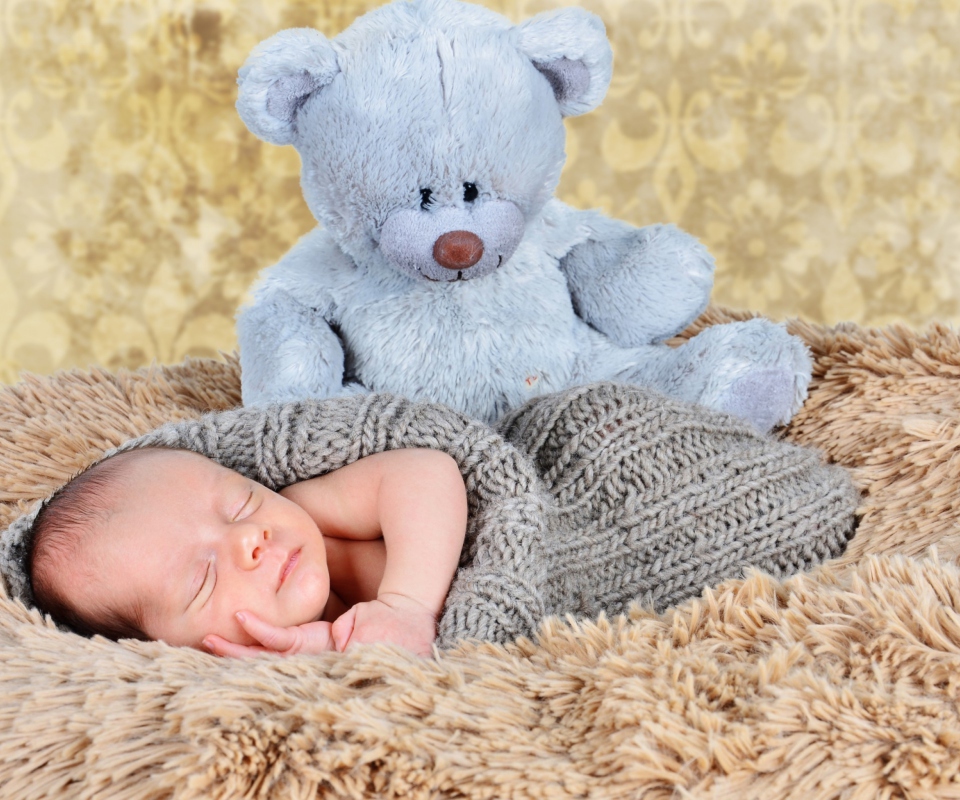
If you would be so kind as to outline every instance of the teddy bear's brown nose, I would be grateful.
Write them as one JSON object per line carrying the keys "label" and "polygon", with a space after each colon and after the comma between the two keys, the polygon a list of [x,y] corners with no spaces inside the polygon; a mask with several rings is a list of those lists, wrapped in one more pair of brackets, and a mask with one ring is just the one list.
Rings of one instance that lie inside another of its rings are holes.
{"label": "teddy bear's brown nose", "polygon": [[476,234],[466,231],[460,230],[445,233],[436,240],[433,250],[433,257],[442,267],[453,270],[461,270],[473,266],[481,259],[484,250],[482,241]]}

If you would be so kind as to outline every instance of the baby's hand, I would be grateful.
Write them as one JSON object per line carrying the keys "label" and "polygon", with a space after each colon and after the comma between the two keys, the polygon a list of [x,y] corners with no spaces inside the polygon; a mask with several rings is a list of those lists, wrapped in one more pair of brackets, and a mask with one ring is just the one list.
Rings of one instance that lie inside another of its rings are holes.
{"label": "baby's hand", "polygon": [[298,626],[278,627],[264,621],[249,611],[237,612],[236,617],[246,632],[261,644],[252,646],[237,644],[215,634],[207,635],[202,642],[208,650],[218,656],[253,657],[268,653],[291,655],[298,653],[317,654],[335,649],[331,631],[331,623],[323,621],[310,622]]}
{"label": "baby's hand", "polygon": [[421,656],[432,656],[432,645],[436,637],[436,617],[429,609],[415,600],[399,594],[382,594],[375,600],[354,605],[333,623],[331,633],[337,650],[343,651],[356,644],[382,642],[397,644]]}

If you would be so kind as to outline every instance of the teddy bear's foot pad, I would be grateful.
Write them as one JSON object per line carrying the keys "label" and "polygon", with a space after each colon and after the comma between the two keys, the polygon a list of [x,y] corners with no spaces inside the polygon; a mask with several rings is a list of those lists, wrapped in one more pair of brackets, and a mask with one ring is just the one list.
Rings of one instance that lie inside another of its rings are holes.
{"label": "teddy bear's foot pad", "polygon": [[793,414],[796,393],[794,372],[786,369],[765,369],[753,372],[736,380],[712,406],[717,409],[745,419],[762,432],[769,432],[774,426],[787,422]]}

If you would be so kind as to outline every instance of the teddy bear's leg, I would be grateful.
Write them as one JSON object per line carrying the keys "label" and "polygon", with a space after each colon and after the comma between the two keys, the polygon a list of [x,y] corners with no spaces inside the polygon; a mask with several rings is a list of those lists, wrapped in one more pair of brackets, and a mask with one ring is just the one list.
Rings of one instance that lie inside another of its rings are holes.
{"label": "teddy bear's leg", "polygon": [[[607,377],[653,387],[672,397],[693,402],[746,419],[764,433],[777,425],[787,423],[804,401],[811,374],[811,358],[802,340],[789,334],[784,327],[762,318],[713,326],[705,330],[681,346],[674,348],[659,345],[621,350],[619,357],[624,359],[618,368],[607,371]],[[607,355],[607,367],[611,366],[612,355]]]}

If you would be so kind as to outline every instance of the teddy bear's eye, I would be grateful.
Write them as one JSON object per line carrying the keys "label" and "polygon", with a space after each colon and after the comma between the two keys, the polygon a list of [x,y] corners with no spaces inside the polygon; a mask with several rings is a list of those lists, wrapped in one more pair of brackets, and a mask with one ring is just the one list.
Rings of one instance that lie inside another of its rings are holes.
{"label": "teddy bear's eye", "polygon": [[478,190],[475,184],[470,182],[466,182],[463,184],[464,190],[464,202],[472,202],[476,200],[478,196]]}
{"label": "teddy bear's eye", "polygon": [[428,188],[420,189],[421,201],[421,208],[426,209],[432,202],[431,196],[432,194],[432,190]]}

